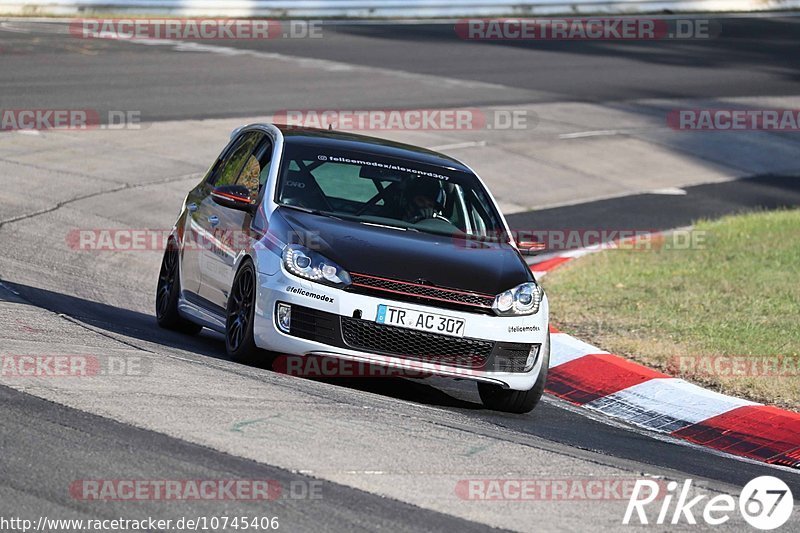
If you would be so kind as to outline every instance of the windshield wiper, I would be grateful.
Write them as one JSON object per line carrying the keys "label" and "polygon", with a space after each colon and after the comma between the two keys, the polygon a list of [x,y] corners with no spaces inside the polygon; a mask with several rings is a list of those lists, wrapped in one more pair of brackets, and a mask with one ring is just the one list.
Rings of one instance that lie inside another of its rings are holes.
{"label": "windshield wiper", "polygon": [[362,220],[361,223],[365,225],[388,228],[397,230],[406,231],[419,232],[420,230],[416,228],[403,226],[392,225],[383,223],[371,222]]}

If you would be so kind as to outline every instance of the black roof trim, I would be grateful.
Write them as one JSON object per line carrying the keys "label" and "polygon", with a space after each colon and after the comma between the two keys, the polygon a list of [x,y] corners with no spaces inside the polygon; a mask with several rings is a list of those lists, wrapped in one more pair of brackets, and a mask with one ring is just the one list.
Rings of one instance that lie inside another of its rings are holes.
{"label": "black roof trim", "polygon": [[464,172],[473,173],[468,167],[458,160],[444,154],[423,148],[379,138],[338,131],[312,128],[304,128],[275,124],[282,133],[286,144],[307,144],[341,150],[350,150],[356,152],[363,152],[395,158],[421,162],[426,164]]}

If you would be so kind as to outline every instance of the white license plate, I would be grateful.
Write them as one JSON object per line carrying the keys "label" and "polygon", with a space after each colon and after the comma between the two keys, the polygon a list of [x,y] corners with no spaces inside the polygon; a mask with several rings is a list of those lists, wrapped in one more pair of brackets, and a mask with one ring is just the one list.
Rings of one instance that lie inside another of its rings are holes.
{"label": "white license plate", "polygon": [[376,322],[382,324],[396,326],[433,333],[459,337],[463,337],[465,326],[465,320],[458,318],[390,306],[382,304],[378,306],[378,311]]}

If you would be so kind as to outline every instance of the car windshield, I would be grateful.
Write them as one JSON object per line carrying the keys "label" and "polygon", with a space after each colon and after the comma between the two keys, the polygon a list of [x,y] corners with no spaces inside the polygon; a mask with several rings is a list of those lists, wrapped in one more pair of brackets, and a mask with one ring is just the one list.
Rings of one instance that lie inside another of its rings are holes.
{"label": "car windshield", "polygon": [[360,152],[342,152],[323,147],[289,145],[285,150],[276,199],[278,204],[365,223],[451,236],[479,237],[493,240],[504,233],[500,217],[479,180],[473,174],[413,161]]}

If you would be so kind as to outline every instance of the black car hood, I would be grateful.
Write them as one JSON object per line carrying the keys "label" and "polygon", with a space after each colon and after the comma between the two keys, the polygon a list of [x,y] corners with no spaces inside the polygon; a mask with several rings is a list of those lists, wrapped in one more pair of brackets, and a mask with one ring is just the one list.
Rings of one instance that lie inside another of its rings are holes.
{"label": "black car hood", "polygon": [[324,255],[352,273],[358,273],[413,282],[423,280],[435,286],[476,292],[493,295],[533,279],[531,272],[518,252],[507,243],[481,243],[444,236],[380,227],[327,217],[280,206],[273,215],[269,228],[285,242],[304,245]]}

